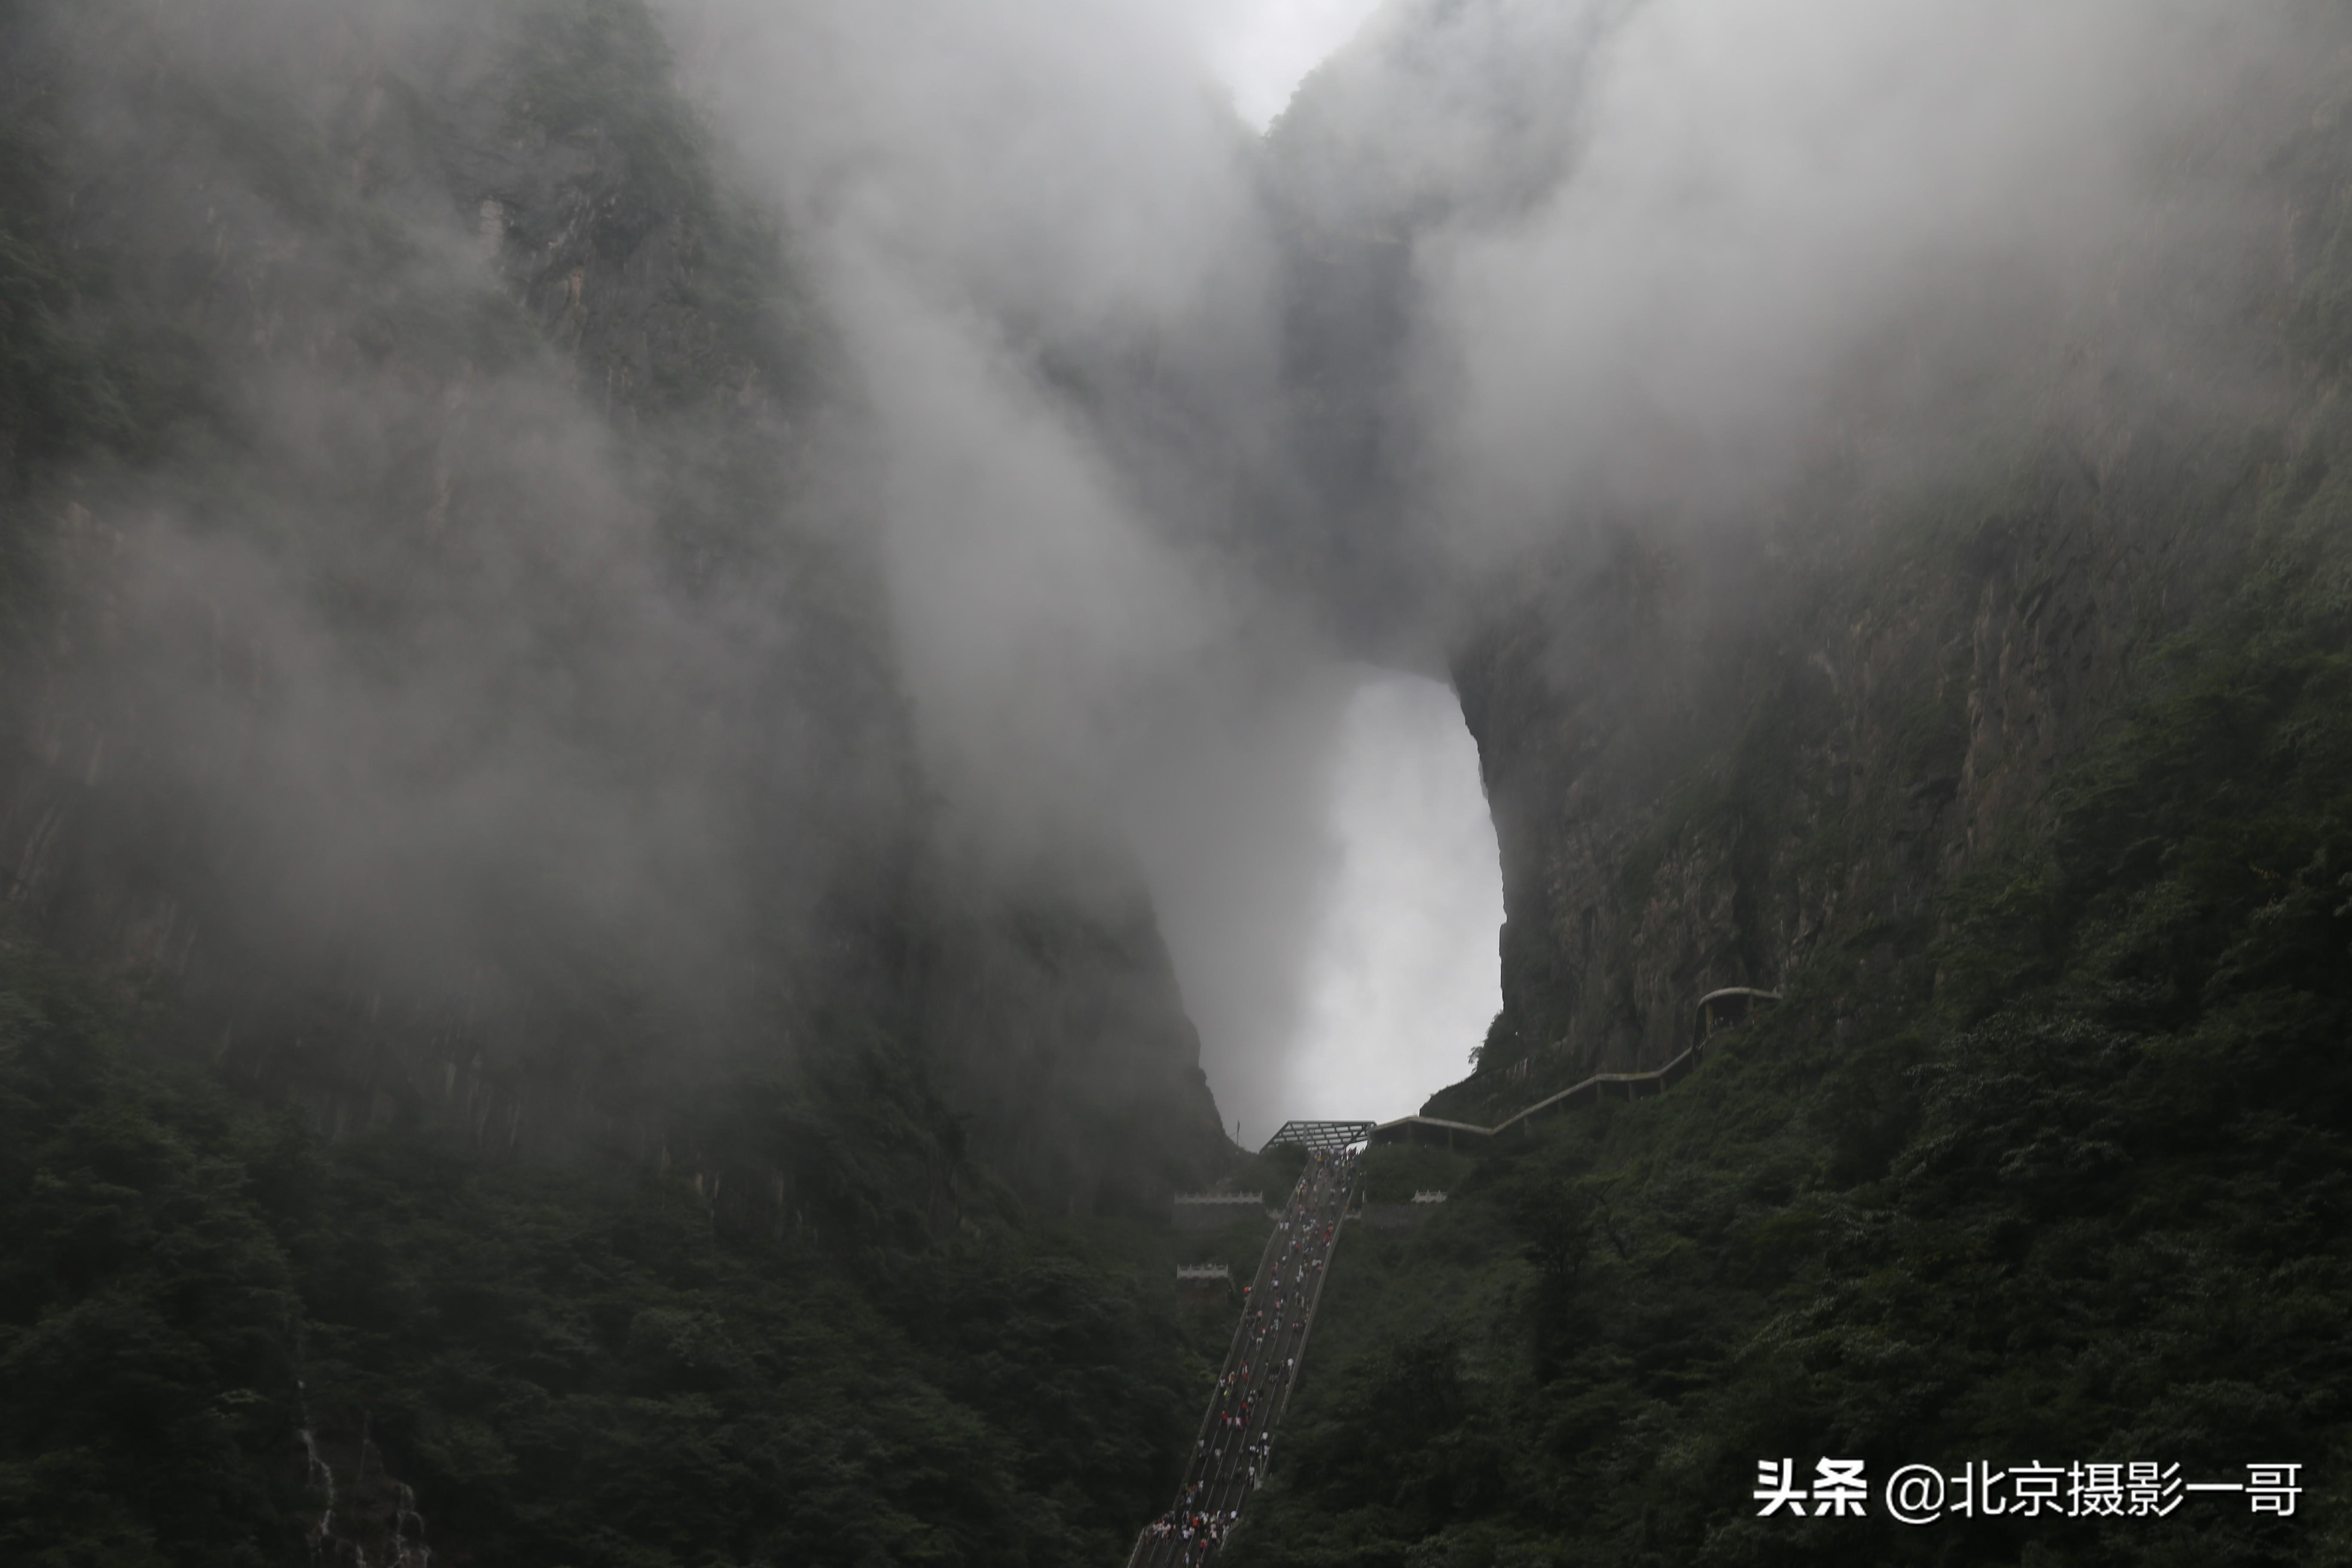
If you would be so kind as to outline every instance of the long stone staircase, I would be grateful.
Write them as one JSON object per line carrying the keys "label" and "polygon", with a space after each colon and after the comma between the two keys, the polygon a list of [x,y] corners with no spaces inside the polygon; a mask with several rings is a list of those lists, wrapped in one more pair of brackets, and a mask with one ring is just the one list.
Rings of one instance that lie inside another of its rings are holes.
{"label": "long stone staircase", "polygon": [[[1492,1128],[1416,1115],[1388,1121],[1288,1122],[1266,1146],[1293,1142],[1313,1152],[1265,1250],[1173,1508],[1139,1531],[1128,1568],[1182,1568],[1203,1562],[1240,1524],[1245,1501],[1267,1474],[1274,1436],[1297,1377],[1323,1285],[1352,1193],[1357,1155],[1349,1145],[1420,1144],[1480,1148],[1507,1134],[1530,1131],[1538,1119],[1614,1098],[1634,1100],[1662,1094],[1696,1069],[1713,1036],[1746,1023],[1755,1011],[1779,1003],[1779,994],[1743,986],[1720,989],[1700,999],[1694,1046],[1661,1068],[1648,1072],[1598,1074],[1526,1108]],[[1180,1228],[1188,1205],[1231,1206],[1257,1202],[1257,1194],[1193,1194],[1175,1199]],[[1433,1206],[1444,1194],[1416,1194],[1415,1203]]]}
{"label": "long stone staircase", "polygon": [[1277,1427],[1298,1374],[1353,1185],[1356,1156],[1344,1151],[1314,1153],[1279,1216],[1260,1260],[1173,1508],[1141,1531],[1129,1559],[1129,1568],[1171,1568],[1200,1563],[1232,1533],[1249,1497],[1265,1477]]}

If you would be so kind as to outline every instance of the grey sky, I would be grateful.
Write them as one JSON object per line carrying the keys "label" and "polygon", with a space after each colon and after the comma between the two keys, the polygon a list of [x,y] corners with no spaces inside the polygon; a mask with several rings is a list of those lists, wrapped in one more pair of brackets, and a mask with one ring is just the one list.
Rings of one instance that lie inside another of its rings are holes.
{"label": "grey sky", "polygon": [[1348,39],[1377,6],[1378,0],[1224,0],[1204,42],[1212,75],[1231,93],[1237,113],[1261,130],[1281,112],[1302,78]]}

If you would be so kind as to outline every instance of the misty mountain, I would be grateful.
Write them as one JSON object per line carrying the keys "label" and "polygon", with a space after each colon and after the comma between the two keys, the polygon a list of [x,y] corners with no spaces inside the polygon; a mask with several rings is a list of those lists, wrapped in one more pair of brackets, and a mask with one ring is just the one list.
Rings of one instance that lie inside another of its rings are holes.
{"label": "misty mountain", "polygon": [[[1483,1159],[1375,1151],[1381,1199],[1454,1189],[1425,1230],[1345,1245],[1289,1449],[1233,1552],[1262,1563],[2326,1562],[2341,1555],[2342,1042],[2347,1014],[2345,432],[2348,44],[2337,6],[1824,0],[1397,0],[1254,137],[1198,77],[1198,18],[1161,4],[640,0],[12,0],[0,26],[0,1553],[32,1563],[1108,1562],[1172,1488],[1234,1310],[1171,1291],[1173,1263],[1252,1260],[1262,1230],[1171,1236],[1172,1192],[1292,1179],[1227,1136],[1285,1081],[1313,913],[1336,872],[1322,812],[1343,703],[1364,663],[1448,679],[1476,745],[1503,859],[1502,1013],[1428,1112],[1484,1126],[1596,1072],[1655,1069],[1692,1044],[1697,997],[1736,984],[1785,997],[1667,1098],[1562,1121]],[[2302,1520],[1778,1534],[1745,1505],[1757,1458],[1811,1445],[1868,1458],[2302,1459],[2315,1478]]]}
{"label": "misty mountain", "polygon": [[[1482,41],[1512,6],[1402,9],[1323,69],[1270,135],[1311,298],[1297,360],[1338,472],[1391,527],[1449,503],[1451,674],[1479,749],[1505,865],[1504,1005],[1465,1079],[1432,1096],[1426,1114],[1486,1126],[1598,1072],[1654,1070],[1695,1043],[1696,998],[1723,985],[1771,988],[1784,999],[1657,1101],[1599,1107],[1477,1156],[1376,1148],[1366,1178],[1389,1196],[1448,1186],[1453,1200],[1418,1234],[1368,1233],[1337,1272],[1288,1469],[1231,1550],[1236,1563],[2318,1563],[2341,1555],[2340,1500],[2318,1482],[2293,1521],[2216,1509],[2171,1520],[1970,1519],[1764,1520],[1749,1499],[1766,1458],[1850,1454],[1882,1479],[1902,1466],[2156,1456],[2226,1483],[2261,1449],[2326,1468],[2344,1445],[2341,1037],[2347,1020],[2347,618],[2340,321],[2346,143],[2340,16],[2317,7],[2257,7],[2228,37],[2113,12],[1787,7],[1745,37],[1720,8],[1631,7],[1580,76],[1528,24],[1504,63]],[[2011,74],[2001,136],[2038,153],[2009,172],[1950,96],[1993,33],[2053,69],[2052,98]],[[1392,147],[1476,146],[1553,113],[1555,168],[1488,153],[1432,196]],[[1745,108],[1816,79],[1820,45],[1877,63],[1904,90]],[[1660,69],[1735,97],[1612,99],[1608,79]],[[1382,95],[1399,79],[1459,141],[1401,120]],[[1512,82],[1529,58],[1561,95],[1513,114]]]}
{"label": "misty mountain", "polygon": [[[20,909],[74,952],[169,983],[207,1055],[310,1104],[323,1127],[457,1115],[503,1143],[593,1142],[637,1160],[712,1080],[783,1071],[829,1014],[950,1046],[990,1012],[925,996],[929,976],[1024,963],[1082,968],[1096,991],[1087,1040],[1134,1039],[1131,1081],[1105,1058],[1027,1097],[1029,1114],[1068,1119],[1175,1094],[1208,1131],[1169,1135],[1180,1161],[1218,1143],[1163,957],[1116,865],[1088,872],[1084,895],[950,872],[939,852],[859,496],[823,467],[843,401],[819,317],[772,220],[720,183],[650,19],[627,9],[317,13],[297,6],[271,22],[32,8],[19,22],[16,119],[26,291],[44,355],[21,405],[89,411],[17,447],[16,531],[33,563],[20,620],[10,826]],[[1078,956],[1041,952],[1040,921],[1089,926],[1102,908],[1105,935]],[[1091,1096],[1086,1113],[1043,1110],[1058,1094]]]}
{"label": "misty mountain", "polygon": [[[31,1562],[383,1554],[399,1537],[390,1476],[421,1497],[444,1556],[657,1552],[656,1538],[846,1560],[935,1529],[1000,1556],[1087,1555],[1149,1500],[1182,1419],[1172,1306],[1079,1233],[1044,1235],[1025,1215],[1145,1213],[1230,1159],[1161,940],[1132,867],[1092,843],[994,862],[958,847],[914,737],[848,370],[776,219],[725,176],[652,17],[634,6],[32,6],[6,16],[6,764],[11,982],[7,1553]],[[644,1468],[688,1433],[719,1468]],[[1055,1346],[1045,1362],[987,1328],[993,1320]]]}

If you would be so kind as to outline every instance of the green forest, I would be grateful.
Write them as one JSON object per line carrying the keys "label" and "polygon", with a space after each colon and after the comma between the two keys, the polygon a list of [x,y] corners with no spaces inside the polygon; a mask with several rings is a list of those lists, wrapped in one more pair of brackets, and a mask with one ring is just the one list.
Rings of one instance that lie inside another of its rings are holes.
{"label": "green forest", "polygon": [[315,1421],[339,1463],[347,1540],[381,1549],[395,1524],[390,1488],[354,1488],[361,1420],[383,1466],[423,1500],[434,1539],[462,1542],[465,1561],[550,1564],[1088,1563],[1118,1558],[1135,1522],[1159,1507],[1228,1325],[1219,1310],[1179,1310],[1166,1290],[1176,1237],[1130,1221],[1039,1222],[1001,1190],[982,1194],[950,1236],[928,1237],[892,1166],[935,1157],[956,1123],[884,1044],[846,1048],[796,1110],[843,1148],[808,1235],[729,1236],[692,1183],[624,1171],[488,1164],[454,1138],[424,1129],[324,1142],[289,1114],[257,1111],[198,1068],[156,1060],[137,1044],[152,1017],[18,944],[6,956],[0,1095],[0,1556],[45,1568],[298,1563],[329,1499],[308,1470],[297,1434]]}

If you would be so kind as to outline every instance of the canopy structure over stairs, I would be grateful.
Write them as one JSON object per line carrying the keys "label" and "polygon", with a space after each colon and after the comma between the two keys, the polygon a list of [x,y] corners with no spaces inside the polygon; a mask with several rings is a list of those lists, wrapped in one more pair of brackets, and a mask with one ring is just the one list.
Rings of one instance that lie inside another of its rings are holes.
{"label": "canopy structure over stairs", "polygon": [[1365,1141],[1376,1124],[1369,1121],[1287,1121],[1263,1146],[1261,1153],[1285,1144],[1296,1144],[1315,1152],[1336,1152]]}

